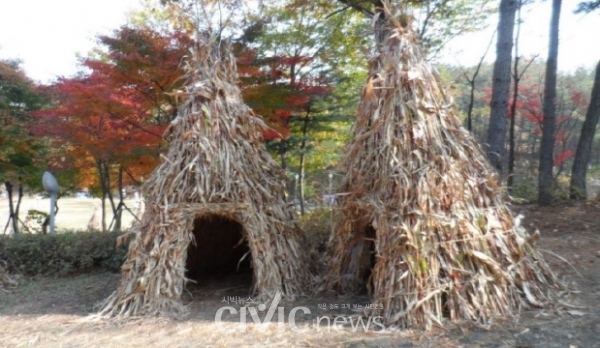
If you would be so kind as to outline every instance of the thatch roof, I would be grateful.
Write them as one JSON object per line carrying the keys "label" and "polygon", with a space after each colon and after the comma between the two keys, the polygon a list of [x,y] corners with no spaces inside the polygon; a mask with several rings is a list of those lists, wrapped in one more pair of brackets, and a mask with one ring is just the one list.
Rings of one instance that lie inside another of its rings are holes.
{"label": "thatch roof", "polygon": [[379,53],[370,60],[370,72],[359,103],[353,137],[339,170],[346,173],[339,194],[340,215],[330,242],[330,270],[326,278],[326,288],[347,291],[369,290],[374,303],[383,305],[383,309],[368,310],[367,314],[384,316],[388,324],[404,327],[423,324],[428,327],[447,318],[452,320],[465,319],[485,325],[490,317],[515,315],[523,305],[545,306],[560,284],[533,243],[537,236],[531,237],[514,222],[511,212],[503,201],[503,191],[482,150],[470,133],[463,128],[435,70],[424,58],[408,16],[394,16],[388,4],[375,21]]}
{"label": "thatch roof", "polygon": [[[229,225],[240,224],[252,258],[253,292],[257,300],[269,300],[279,291],[289,299],[304,292],[310,278],[304,241],[293,219],[291,208],[284,200],[284,174],[268,153],[262,141],[262,133],[267,127],[244,103],[239,89],[235,61],[227,45],[209,40],[192,51],[186,65],[186,82],[185,89],[174,94],[183,100],[177,119],[173,121],[165,135],[170,144],[168,153],[142,188],[147,206],[141,221],[133,230],[134,238],[130,245],[127,259],[122,268],[122,280],[117,290],[106,302],[101,314],[118,315],[161,314],[177,314],[184,310],[180,301],[186,278],[186,260],[188,247],[194,238],[195,221],[199,218],[215,218],[229,220]],[[217,229],[200,233],[224,233]]]}

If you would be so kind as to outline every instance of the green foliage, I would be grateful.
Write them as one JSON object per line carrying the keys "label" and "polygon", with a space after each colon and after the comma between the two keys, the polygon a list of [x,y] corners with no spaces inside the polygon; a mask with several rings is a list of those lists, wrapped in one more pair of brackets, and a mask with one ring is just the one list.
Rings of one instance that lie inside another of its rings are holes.
{"label": "green foliage", "polygon": [[[310,113],[305,106],[295,111],[288,107],[292,114],[286,122],[285,147],[284,155],[278,141],[268,143],[270,150],[279,157],[285,157],[288,169],[294,174],[301,172],[301,165],[305,171],[305,196],[311,196],[322,191],[311,185],[310,177],[319,175],[335,166],[342,152],[342,148],[351,136],[350,127],[353,121],[360,90],[365,80],[367,61],[372,41],[369,35],[369,25],[359,13],[354,11],[337,12],[340,8],[336,2],[319,1],[312,3],[288,0],[265,4],[263,23],[253,33],[251,47],[255,47],[258,58],[272,65],[277,61],[283,71],[272,81],[260,85],[263,89],[269,86],[282,92],[286,86],[308,90],[317,86],[323,87],[323,93],[310,95]],[[259,104],[258,113],[265,116],[264,107],[275,108],[274,102],[282,100],[287,103],[292,98],[279,98],[276,93],[262,94],[267,97],[257,99],[255,104]]]}
{"label": "green foliage", "polygon": [[552,189],[552,204],[567,204],[570,200],[570,192],[569,188],[570,180],[570,175],[559,175],[555,180]]}
{"label": "green foliage", "polygon": [[30,131],[33,122],[31,112],[38,110],[47,104],[48,100],[38,89],[31,80],[27,78],[19,66],[19,61],[0,60],[0,180],[16,183],[18,177],[27,184],[39,186],[42,169],[40,159],[46,148],[45,144],[39,139],[33,136]]}
{"label": "green foliage", "polygon": [[[391,1],[392,5],[399,3],[406,8],[406,12],[411,14],[415,19],[414,27],[417,33],[421,38],[421,44],[430,58],[434,58],[445,45],[454,38],[462,34],[483,29],[486,25],[488,17],[496,11],[497,2],[490,0],[439,0],[433,1],[411,0]],[[351,8],[365,15],[369,21],[373,16],[375,9],[381,5],[381,0],[337,0],[335,4],[339,6],[335,11],[341,11],[345,8]],[[318,0],[319,6],[332,7],[331,1]],[[314,6],[312,1],[310,6]]]}
{"label": "green foliage", "polygon": [[587,172],[587,173],[590,177],[594,177],[595,178],[600,177],[600,166],[596,165],[597,166],[590,166],[590,167]]}
{"label": "green foliage", "polygon": [[[481,67],[479,72],[475,81],[474,101],[472,113],[473,121],[473,133],[478,140],[482,141],[486,138],[488,118],[490,113],[489,102],[489,94],[491,90],[493,65],[484,63]],[[457,108],[459,116],[466,127],[467,120],[467,111],[470,98],[470,88],[467,77],[471,78],[477,66],[463,68],[458,66],[446,65],[439,65],[438,68],[441,76],[442,82],[449,91],[452,96]]]}
{"label": "green foliage", "polygon": [[116,238],[122,233],[76,232],[71,231],[54,235],[30,234],[23,234],[8,236],[0,236],[0,261],[5,262],[9,267],[9,271],[31,276],[36,275],[54,275],[61,276],[93,270],[98,268],[117,272],[125,260],[126,252],[126,246],[115,247]]}
{"label": "green foliage", "polygon": [[[537,177],[529,176],[530,177],[520,178],[514,182],[510,195],[518,202],[526,203],[528,204],[537,202],[538,198],[538,194]],[[566,175],[560,175],[554,181],[552,189],[552,198],[553,196],[552,204],[565,204],[569,202],[569,183],[570,177]]]}
{"label": "green foliage", "polygon": [[520,202],[529,204],[535,202],[537,199],[537,182],[535,178],[531,177],[529,178],[520,178],[519,180],[515,180],[511,189],[510,194],[512,197],[516,199],[515,202]]}
{"label": "green foliage", "polygon": [[480,30],[485,28],[487,19],[497,10],[495,1],[489,0],[451,0],[429,1],[414,1],[408,1],[409,5],[415,12],[417,31],[422,39],[422,45],[430,58],[435,57],[446,44],[454,38],[466,33]]}

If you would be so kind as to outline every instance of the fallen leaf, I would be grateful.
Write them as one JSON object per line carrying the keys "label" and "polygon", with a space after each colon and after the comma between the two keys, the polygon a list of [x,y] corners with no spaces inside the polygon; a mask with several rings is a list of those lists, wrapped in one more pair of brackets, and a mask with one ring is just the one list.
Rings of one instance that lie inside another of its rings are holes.
{"label": "fallen leaf", "polygon": [[570,310],[566,311],[571,315],[576,316],[582,316],[586,314],[586,313],[581,311],[575,310]]}

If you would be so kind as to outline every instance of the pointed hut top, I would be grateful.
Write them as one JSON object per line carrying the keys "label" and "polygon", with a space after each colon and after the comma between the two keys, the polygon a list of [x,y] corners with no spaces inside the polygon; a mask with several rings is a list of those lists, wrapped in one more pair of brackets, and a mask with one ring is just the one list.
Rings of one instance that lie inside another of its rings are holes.
{"label": "pointed hut top", "polygon": [[[165,132],[165,137],[170,143],[169,153],[145,185],[146,195],[153,197],[166,194],[168,204],[189,202],[208,203],[235,201],[251,201],[257,205],[278,201],[284,197],[283,185],[284,173],[268,153],[262,141],[263,132],[269,127],[244,103],[239,87],[235,61],[229,44],[211,38],[206,40],[190,51],[190,55],[185,63],[186,83],[182,89],[172,94],[180,100],[179,114]],[[166,182],[171,189],[177,186],[177,190],[165,189]]]}
{"label": "pointed hut top", "polygon": [[[181,298],[186,280],[186,266],[189,244],[198,236],[222,236],[224,231],[195,222],[217,218],[242,226],[241,234],[248,246],[252,260],[253,278],[252,292],[258,300],[267,300],[281,292],[288,300],[305,292],[311,281],[309,260],[304,238],[294,222],[291,207],[285,201],[283,172],[272,158],[262,142],[262,133],[266,126],[243,101],[237,78],[235,62],[228,44],[212,39],[203,41],[197,48],[191,50],[186,65],[186,86],[181,90],[172,94],[180,100],[179,114],[164,134],[169,143],[169,150],[143,187],[147,207],[140,223],[133,228],[135,239],[131,242],[127,259],[122,269],[123,275],[118,290],[105,301],[101,314],[123,316],[144,314],[185,313]],[[210,254],[198,252],[192,260],[192,264],[210,258]]]}
{"label": "pointed hut top", "polygon": [[[174,130],[186,117],[188,122],[194,122],[203,119],[202,125],[213,128],[218,125],[211,121],[218,119],[220,125],[228,123],[234,126],[243,119],[246,126],[243,136],[250,136],[246,139],[253,142],[262,142],[262,132],[268,128],[260,117],[256,116],[250,108],[244,103],[240,89],[235,58],[232,53],[232,49],[229,42],[219,40],[213,36],[201,36],[196,47],[190,48],[189,53],[184,62],[185,80],[184,86],[179,90],[171,93],[177,100],[184,103],[180,106],[178,116],[171,124],[165,133],[165,139],[170,140],[176,137],[171,137]],[[226,134],[232,137],[238,136],[234,129],[226,129],[233,132]],[[193,103],[202,110],[189,109]],[[211,133],[205,133],[208,137]]]}
{"label": "pointed hut top", "polygon": [[326,287],[346,291],[355,291],[366,286],[373,298],[372,302],[381,304],[383,309],[369,311],[370,315],[382,315],[388,324],[404,326],[439,323],[445,315],[451,320],[466,319],[484,324],[490,317],[516,315],[523,304],[550,305],[561,285],[534,245],[535,239],[515,223],[503,199],[496,175],[480,147],[470,133],[464,129],[440,83],[437,73],[424,58],[408,16],[395,17],[392,10],[402,10],[402,6],[391,8],[388,1],[384,1],[384,6],[374,20],[378,54],[370,60],[369,76],[363,90],[358,108],[353,138],[340,165],[345,176],[338,196],[341,214],[330,242],[330,269]]}
{"label": "pointed hut top", "polygon": [[[386,0],[384,6],[374,22],[377,37],[382,39],[378,46],[379,53],[370,60],[370,73],[362,92],[354,128],[354,137],[342,167],[344,171],[353,172],[361,176],[376,175],[382,178],[404,181],[417,172],[423,173],[434,169],[444,180],[457,182],[471,179],[484,184],[490,191],[499,192],[497,177],[474,138],[462,125],[454,110],[451,99],[442,88],[437,72],[424,58],[418,39],[413,30],[410,16],[401,14],[396,17],[393,13],[404,10],[402,5],[391,6]],[[452,177],[449,167],[460,162],[469,163],[469,168],[454,172],[460,177]],[[376,156],[370,161],[363,161],[362,156]],[[374,184],[383,184],[382,180],[367,180]],[[378,167],[372,167],[368,164],[379,163]],[[387,186],[380,189],[387,191]],[[376,153],[369,149],[377,149]]]}

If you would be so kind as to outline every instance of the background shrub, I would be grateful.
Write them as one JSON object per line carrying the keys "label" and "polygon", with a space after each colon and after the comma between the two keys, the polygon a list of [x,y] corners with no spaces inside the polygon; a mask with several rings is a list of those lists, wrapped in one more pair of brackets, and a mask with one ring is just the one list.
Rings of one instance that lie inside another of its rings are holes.
{"label": "background shrub", "polygon": [[32,234],[23,234],[6,236],[0,236],[0,261],[5,261],[9,271],[26,275],[65,275],[99,269],[118,271],[125,260],[128,242],[118,248],[115,247],[116,238],[120,236],[123,232],[77,232],[71,231],[54,235]]}
{"label": "background shrub", "polygon": [[330,236],[332,227],[332,211],[327,208],[318,208],[307,212],[304,216],[298,216],[298,222],[300,227],[304,232],[311,247],[320,254],[325,253],[328,240]]}

